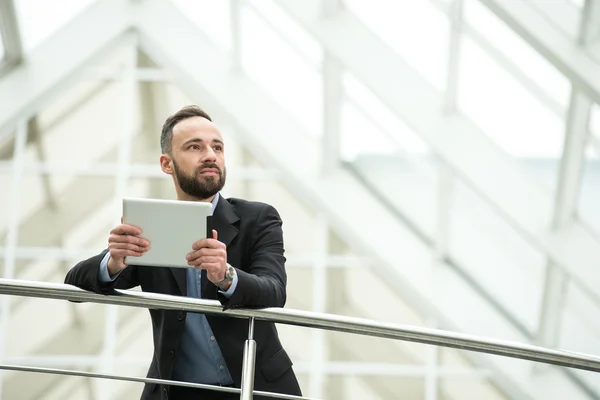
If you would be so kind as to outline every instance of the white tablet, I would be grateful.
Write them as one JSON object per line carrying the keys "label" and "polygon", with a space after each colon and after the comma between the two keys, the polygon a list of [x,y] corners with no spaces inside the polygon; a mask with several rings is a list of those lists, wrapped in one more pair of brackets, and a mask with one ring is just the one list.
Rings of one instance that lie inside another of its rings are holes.
{"label": "white tablet", "polygon": [[212,213],[212,204],[208,202],[201,202],[136,198],[123,198],[123,223],[138,226],[142,231],[141,236],[149,240],[150,244],[150,250],[140,257],[132,256],[126,257],[125,264],[132,265],[166,267],[175,267],[188,268],[186,256],[192,249],[193,242],[206,238],[211,231],[210,217]]}

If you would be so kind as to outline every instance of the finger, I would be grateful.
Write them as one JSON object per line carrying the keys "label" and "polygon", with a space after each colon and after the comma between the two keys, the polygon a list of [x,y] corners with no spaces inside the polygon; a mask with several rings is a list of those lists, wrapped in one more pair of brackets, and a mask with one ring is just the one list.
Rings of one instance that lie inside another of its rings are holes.
{"label": "finger", "polygon": [[127,224],[121,224],[114,228],[111,232],[111,234],[124,235],[140,235],[142,232],[140,228],[136,226]]}
{"label": "finger", "polygon": [[194,253],[190,253],[186,256],[186,260],[187,260],[189,265],[197,265],[201,263],[202,256],[197,252],[192,252]]}
{"label": "finger", "polygon": [[147,239],[140,237],[129,235],[123,235],[111,234],[109,237],[109,243],[130,243],[135,244],[142,247],[149,247],[149,242]]}
{"label": "finger", "polygon": [[221,266],[217,263],[201,263],[203,264],[194,265],[190,265],[197,269],[202,270],[206,270],[208,274],[214,271],[218,271],[220,267]]}
{"label": "finger", "polygon": [[217,231],[213,229],[212,232],[212,238],[215,240],[219,239],[218,238],[218,233]]}
{"label": "finger", "polygon": [[118,249],[115,250],[110,252],[111,256],[115,258],[116,259],[121,258],[121,259],[128,256],[134,256],[139,257],[141,256],[145,253],[132,250]]}
{"label": "finger", "polygon": [[203,248],[218,249],[225,249],[225,244],[214,239],[205,239],[203,240],[195,243],[196,248],[193,247],[195,251]]}
{"label": "finger", "polygon": [[208,239],[204,239],[197,241],[192,244],[192,249],[194,250],[198,250],[202,248],[207,247],[207,243]]}
{"label": "finger", "polygon": [[127,243],[112,243],[109,245],[109,249],[116,249],[114,250],[120,249],[127,250],[131,250],[139,252],[146,252],[148,249],[148,247],[140,246],[136,245],[138,244]]}
{"label": "finger", "polygon": [[201,264],[220,264],[220,263],[222,260],[218,257],[200,257],[195,261],[197,261]]}
{"label": "finger", "polygon": [[201,257],[215,257],[220,258],[226,260],[226,251],[223,249],[206,248],[202,248],[202,249],[191,252],[186,255],[186,259],[189,261]]}
{"label": "finger", "polygon": [[191,258],[188,261],[188,265],[193,266],[207,264],[212,264],[219,265],[223,261],[221,258],[217,257],[210,257],[203,256],[199,257]]}

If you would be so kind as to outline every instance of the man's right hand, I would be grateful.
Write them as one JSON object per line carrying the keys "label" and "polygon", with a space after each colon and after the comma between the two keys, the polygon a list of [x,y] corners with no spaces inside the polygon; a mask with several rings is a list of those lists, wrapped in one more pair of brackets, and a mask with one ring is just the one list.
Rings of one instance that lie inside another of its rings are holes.
{"label": "man's right hand", "polygon": [[126,224],[121,224],[114,228],[110,233],[108,241],[108,246],[110,253],[110,257],[108,261],[108,273],[112,276],[118,273],[128,266],[124,262],[126,256],[141,256],[149,250],[150,241],[138,236],[142,233],[141,229],[135,226]]}

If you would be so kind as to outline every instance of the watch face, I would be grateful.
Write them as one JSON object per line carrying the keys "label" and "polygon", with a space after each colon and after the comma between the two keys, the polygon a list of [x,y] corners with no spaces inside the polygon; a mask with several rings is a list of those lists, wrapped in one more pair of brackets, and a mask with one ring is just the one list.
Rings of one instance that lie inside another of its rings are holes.
{"label": "watch face", "polygon": [[233,278],[234,274],[234,268],[230,266],[229,265],[226,271],[227,271],[227,277],[229,278]]}

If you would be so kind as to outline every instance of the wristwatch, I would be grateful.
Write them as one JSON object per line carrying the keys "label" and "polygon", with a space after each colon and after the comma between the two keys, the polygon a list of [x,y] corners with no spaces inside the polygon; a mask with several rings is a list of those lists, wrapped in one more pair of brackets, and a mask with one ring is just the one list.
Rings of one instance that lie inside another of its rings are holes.
{"label": "wristwatch", "polygon": [[235,270],[231,265],[227,264],[225,275],[224,279],[214,284],[222,290],[224,290],[223,288],[227,283],[232,281],[235,274]]}

